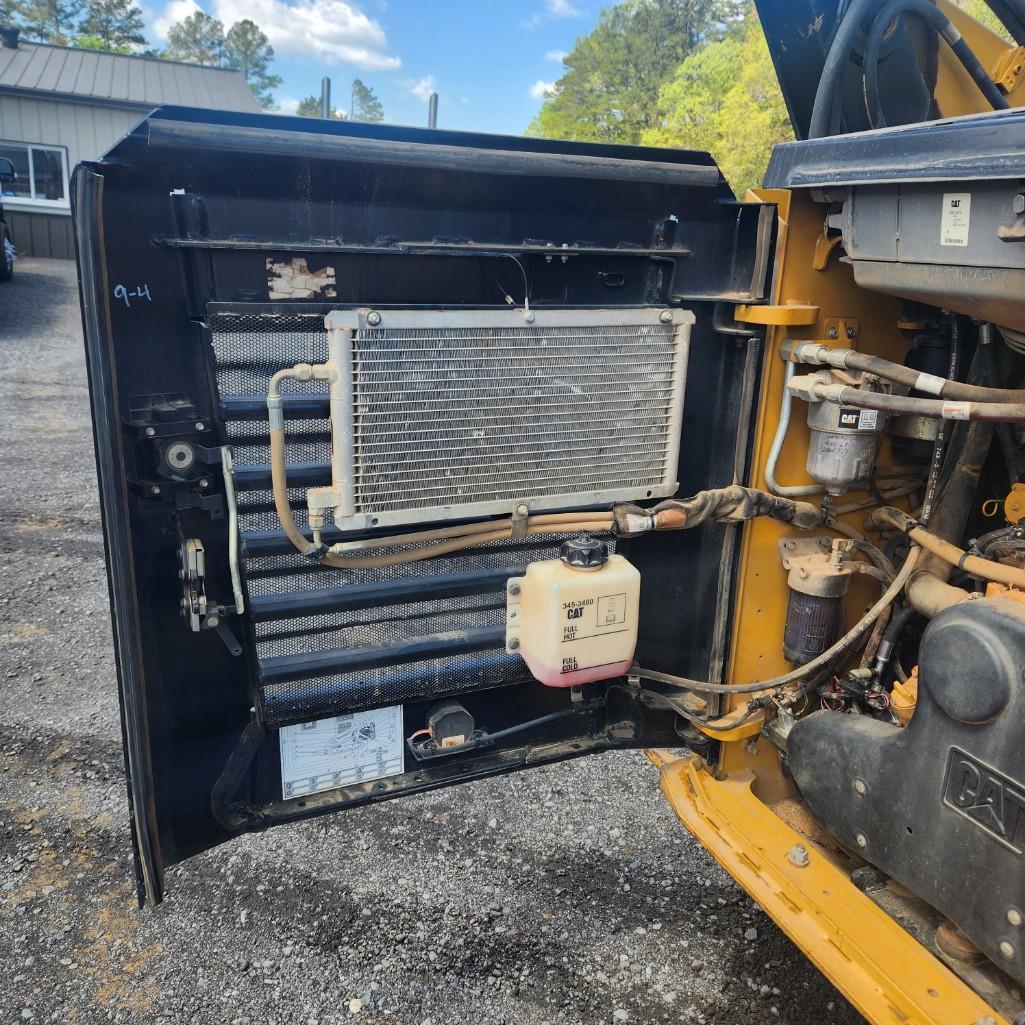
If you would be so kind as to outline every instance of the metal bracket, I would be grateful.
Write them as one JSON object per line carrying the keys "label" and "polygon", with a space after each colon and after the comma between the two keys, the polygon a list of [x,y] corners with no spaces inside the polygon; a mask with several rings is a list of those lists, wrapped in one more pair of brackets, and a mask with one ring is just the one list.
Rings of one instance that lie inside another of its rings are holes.
{"label": "metal bracket", "polygon": [[529,518],[530,512],[529,505],[524,502],[518,502],[514,507],[511,516],[512,525],[511,528],[511,539],[516,540],[521,540],[526,537],[529,527]]}
{"label": "metal bracket", "polygon": [[210,613],[203,622],[202,629],[207,630],[213,630],[222,641],[231,655],[235,657],[241,656],[243,652],[242,646],[226,623],[224,617],[227,610],[222,606],[217,606],[214,612]]}
{"label": "metal bracket", "polygon": [[1000,225],[997,229],[997,236],[1002,242],[1012,243],[1025,241],[1025,194],[1018,193],[1015,197],[1012,210],[1016,220],[1009,226]]}
{"label": "metal bracket", "polygon": [[735,320],[742,323],[776,326],[809,326],[816,323],[819,313],[819,306],[795,303],[784,305],[736,305],[734,312]]}

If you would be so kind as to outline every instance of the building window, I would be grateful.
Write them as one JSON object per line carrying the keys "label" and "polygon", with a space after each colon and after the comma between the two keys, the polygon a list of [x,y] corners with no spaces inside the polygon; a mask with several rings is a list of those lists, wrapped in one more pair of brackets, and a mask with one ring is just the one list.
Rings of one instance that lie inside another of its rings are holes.
{"label": "building window", "polygon": [[15,181],[6,181],[1,184],[3,200],[16,204],[28,204],[41,207],[57,207],[68,208],[68,176],[66,151],[62,148],[30,144],[0,141],[0,157],[7,157],[13,162],[17,175]]}

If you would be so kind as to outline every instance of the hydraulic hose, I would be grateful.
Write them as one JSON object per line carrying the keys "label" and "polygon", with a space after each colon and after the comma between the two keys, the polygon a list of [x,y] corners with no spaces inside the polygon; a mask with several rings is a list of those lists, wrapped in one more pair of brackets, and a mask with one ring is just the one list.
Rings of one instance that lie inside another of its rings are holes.
{"label": "hydraulic hose", "polygon": [[[924,526],[928,526],[934,508],[938,490],[940,475],[943,468],[947,448],[952,431],[950,423],[942,420],[937,428],[937,432],[930,458],[930,465],[925,493],[922,501],[921,521]],[[959,318],[954,317],[951,322],[950,345],[950,356],[948,368],[948,379],[954,381],[958,372],[961,346],[961,331]]]}
{"label": "hydraulic hose", "polygon": [[[951,441],[948,465],[930,524],[930,534],[952,542],[963,536],[984,465],[987,459],[993,435],[992,425],[985,423],[959,424]],[[907,587],[908,602],[923,616],[930,618],[944,609],[967,599],[968,592],[947,582],[953,566],[936,555],[927,552],[921,560]]]}
{"label": "hydraulic hose", "polygon": [[917,612],[912,605],[908,604],[901,607],[890,619],[877,650],[873,667],[873,673],[876,680],[881,683],[891,662],[904,631]]}
{"label": "hydraulic hose", "polygon": [[895,578],[879,599],[859,621],[835,644],[811,661],[788,673],[768,680],[741,685],[721,684],[699,681],[636,667],[631,672],[638,677],[694,691],[721,694],[744,694],[776,689],[801,681],[852,650],[865,633],[900,594],[911,577],[918,562],[920,549],[913,546],[904,564]]}
{"label": "hydraulic hose", "polygon": [[998,388],[959,382],[920,372],[910,367],[851,349],[836,349],[813,342],[788,341],[781,346],[780,353],[783,358],[799,363],[865,372],[886,380],[944,399],[974,403],[1025,404],[1025,390]]}
{"label": "hydraulic hose", "polygon": [[956,567],[975,577],[1025,590],[1025,570],[995,562],[968,553],[951,542],[937,536],[918,524],[914,518],[898,509],[885,507],[874,512],[870,519],[879,525],[890,527],[905,534],[914,542],[952,567]]}
{"label": "hydraulic hose", "polygon": [[853,0],[839,25],[826,57],[822,73],[817,88],[808,133],[810,139],[825,137],[830,134],[830,125],[836,97],[837,86],[853,47],[862,22],[872,11],[878,0]]}
{"label": "hydraulic hose", "polygon": [[919,16],[947,42],[955,55],[994,109],[1008,109],[1009,105],[1005,98],[956,28],[944,14],[928,0],[892,0],[877,15],[870,30],[865,55],[865,92],[869,115],[875,127],[886,127],[886,120],[881,104],[878,77],[878,65],[883,39],[887,29],[895,19],[907,13]]}
{"label": "hydraulic hose", "polygon": [[618,535],[626,537],[651,531],[689,529],[711,522],[722,524],[738,523],[764,516],[804,529],[813,529],[823,524],[825,515],[820,508],[809,502],[797,502],[756,489],[737,485],[706,490],[686,499],[672,499],[662,502],[650,509],[622,503],[614,508],[615,528]]}
{"label": "hydraulic hose", "polygon": [[827,401],[857,408],[871,409],[897,415],[910,415],[934,419],[1018,423],[1025,423],[1025,402],[971,402],[928,399],[866,391],[845,385],[817,382],[812,384],[806,398],[810,401]]}
{"label": "hydraulic hose", "polygon": [[[336,568],[353,569],[378,568],[405,564],[456,552],[491,542],[511,539],[510,524],[500,529],[459,537],[434,545],[429,548],[378,556],[356,557],[328,554],[319,560],[321,564]],[[536,536],[542,534],[563,533],[601,532],[611,529],[612,520],[609,514],[603,523],[598,521],[561,521],[557,524],[529,525],[524,536]],[[501,525],[512,521],[494,521]],[[414,543],[407,540],[406,544]]]}

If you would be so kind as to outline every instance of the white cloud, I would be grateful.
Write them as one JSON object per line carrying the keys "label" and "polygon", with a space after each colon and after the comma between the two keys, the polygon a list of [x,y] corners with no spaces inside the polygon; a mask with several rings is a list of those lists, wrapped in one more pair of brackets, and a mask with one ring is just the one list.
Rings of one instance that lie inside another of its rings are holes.
{"label": "white cloud", "polygon": [[166,41],[168,32],[172,26],[201,9],[195,0],[170,0],[163,12],[152,23],[152,34],[162,41]]}
{"label": "white cloud", "polygon": [[541,99],[554,93],[556,89],[556,83],[552,82],[548,82],[538,79],[530,88],[530,95],[537,99]]}
{"label": "white cloud", "polygon": [[293,97],[282,97],[277,104],[277,112],[287,115],[295,114],[301,101]]}
{"label": "white cloud", "polygon": [[[400,57],[388,53],[386,34],[379,22],[365,14],[356,4],[342,0],[296,0],[290,3],[285,0],[212,0],[212,14],[228,28],[237,21],[248,19],[256,22],[279,54],[291,54],[326,63],[348,63],[367,70],[391,70],[401,66]],[[195,0],[171,0],[153,23],[153,35],[165,40],[169,27],[200,8]]]}
{"label": "white cloud", "polygon": [[546,20],[574,18],[581,16],[582,10],[571,0],[544,0],[543,8],[532,15],[522,23],[526,29],[535,29]]}
{"label": "white cloud", "polygon": [[563,50],[550,50],[545,53],[545,60],[551,61],[557,63],[562,63],[568,55],[568,52]]}
{"label": "white cloud", "polygon": [[428,74],[417,80],[410,80],[405,83],[408,92],[423,102],[427,104],[432,93],[437,91],[437,83],[435,78],[432,74]]}

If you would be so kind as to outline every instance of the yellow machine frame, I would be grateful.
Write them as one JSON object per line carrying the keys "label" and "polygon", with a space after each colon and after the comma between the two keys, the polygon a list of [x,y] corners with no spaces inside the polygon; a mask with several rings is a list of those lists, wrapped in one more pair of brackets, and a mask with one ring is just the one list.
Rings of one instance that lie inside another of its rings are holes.
{"label": "yellow machine frame", "polygon": [[[716,773],[695,756],[675,760],[665,751],[648,752],[661,774],[662,791],[679,818],[724,868],[866,1018],[877,1025],[948,1025],[1007,1025],[1011,1024],[850,880],[851,862],[793,828],[772,809],[776,803],[795,796],[793,784],[784,776],[776,749],[758,737],[761,716],[732,732],[710,734],[722,743]],[[824,228],[822,207],[803,194],[779,190],[755,190],[748,198],[777,205],[779,234],[770,306],[736,308],[737,322],[765,326],[766,336],[750,485],[765,488],[764,463],[778,425],[785,367],[777,352],[785,338],[813,339],[823,344],[855,348],[870,337],[872,353],[900,361],[907,347],[899,328],[904,308],[899,300],[860,291]],[[762,517],[747,525],[741,551],[729,679],[741,685],[789,670],[777,640],[783,634],[787,595],[776,542],[794,532],[777,521]],[[1013,103],[1025,104],[1025,48],[1010,45],[948,0],[937,0]],[[988,109],[977,88],[951,54],[941,47],[935,98],[944,116],[966,115]],[[808,482],[803,464],[808,442],[807,426],[795,417],[779,461],[778,474],[787,484]],[[869,603],[869,590],[852,592],[851,615],[855,620]],[[726,713],[746,707],[746,696],[728,699]]]}

